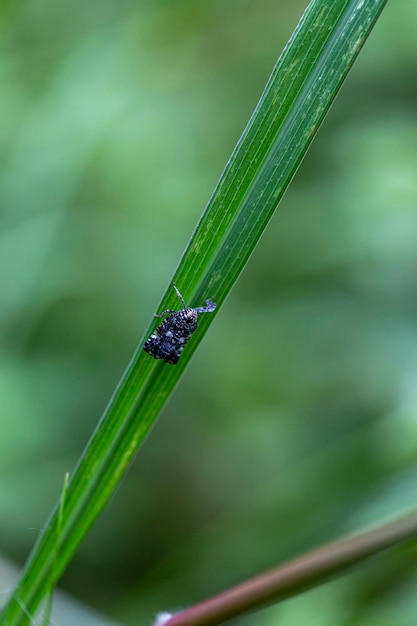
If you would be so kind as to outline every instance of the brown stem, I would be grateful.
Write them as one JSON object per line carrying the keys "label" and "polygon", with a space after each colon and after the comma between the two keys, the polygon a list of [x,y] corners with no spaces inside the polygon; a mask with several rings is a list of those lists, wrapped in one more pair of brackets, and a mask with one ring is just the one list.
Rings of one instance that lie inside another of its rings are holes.
{"label": "brown stem", "polygon": [[276,602],[297,594],[308,588],[320,585],[330,577],[341,573],[348,568],[386,549],[417,535],[417,513],[413,514],[370,531],[325,545],[308,553],[236,586],[210,599],[198,604],[175,615],[166,622],[165,626],[213,626],[221,624],[246,612],[272,602]]}

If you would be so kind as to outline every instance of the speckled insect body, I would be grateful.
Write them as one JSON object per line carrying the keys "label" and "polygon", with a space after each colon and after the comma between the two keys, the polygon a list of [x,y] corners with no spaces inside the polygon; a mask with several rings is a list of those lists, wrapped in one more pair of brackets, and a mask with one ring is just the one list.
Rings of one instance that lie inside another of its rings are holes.
{"label": "speckled insect body", "polygon": [[154,317],[161,317],[168,316],[156,329],[151,335],[144,345],[144,350],[156,359],[161,359],[166,363],[176,364],[178,361],[185,345],[189,340],[198,326],[197,321],[199,313],[205,313],[212,312],[216,309],[216,304],[210,300],[206,300],[206,306],[194,308],[187,307],[183,298],[176,286],[174,285],[177,294],[182,303],[184,308],[179,311],[169,309]]}

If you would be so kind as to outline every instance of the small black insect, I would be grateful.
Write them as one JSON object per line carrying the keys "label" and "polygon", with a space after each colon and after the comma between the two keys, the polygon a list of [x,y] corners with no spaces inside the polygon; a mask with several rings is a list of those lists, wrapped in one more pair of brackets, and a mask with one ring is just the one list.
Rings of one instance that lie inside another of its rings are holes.
{"label": "small black insect", "polygon": [[143,349],[149,354],[157,359],[161,359],[166,363],[176,364],[184,347],[198,326],[197,321],[199,314],[205,312],[213,312],[217,305],[210,299],[206,301],[206,306],[194,308],[187,307],[183,298],[175,284],[174,288],[184,308],[179,311],[168,309],[154,317],[161,317],[168,316],[156,329],[145,343]]}

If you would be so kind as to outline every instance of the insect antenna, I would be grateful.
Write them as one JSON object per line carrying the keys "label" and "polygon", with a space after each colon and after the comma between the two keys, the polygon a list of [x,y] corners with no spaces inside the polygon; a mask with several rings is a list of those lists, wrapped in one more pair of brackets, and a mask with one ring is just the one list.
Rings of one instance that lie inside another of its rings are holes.
{"label": "insect antenna", "polygon": [[183,297],[179,291],[175,283],[173,283],[174,288],[178,296],[182,303],[184,308],[186,309],[188,308],[185,302]]}

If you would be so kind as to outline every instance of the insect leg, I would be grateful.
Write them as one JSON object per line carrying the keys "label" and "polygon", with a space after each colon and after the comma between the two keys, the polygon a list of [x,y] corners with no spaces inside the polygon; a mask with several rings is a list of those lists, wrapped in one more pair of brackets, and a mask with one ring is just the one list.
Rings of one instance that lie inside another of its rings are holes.
{"label": "insect leg", "polygon": [[176,311],[169,309],[166,310],[159,314],[155,314],[154,317],[164,317],[168,314],[171,314],[176,312]]}

